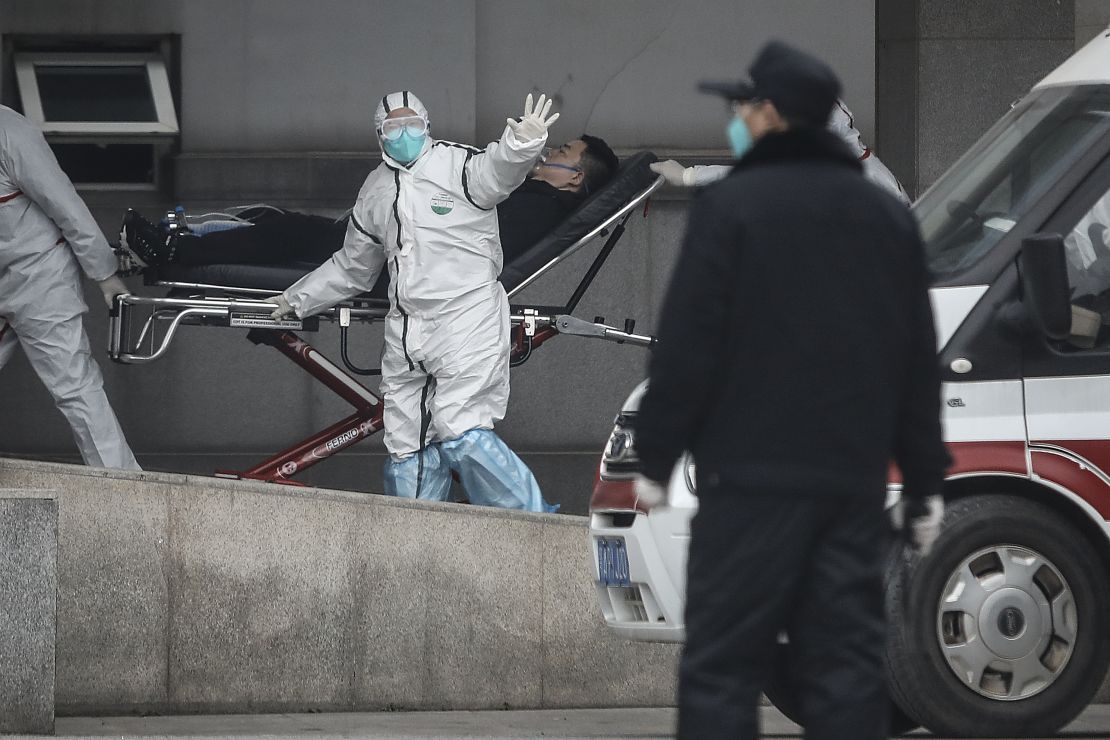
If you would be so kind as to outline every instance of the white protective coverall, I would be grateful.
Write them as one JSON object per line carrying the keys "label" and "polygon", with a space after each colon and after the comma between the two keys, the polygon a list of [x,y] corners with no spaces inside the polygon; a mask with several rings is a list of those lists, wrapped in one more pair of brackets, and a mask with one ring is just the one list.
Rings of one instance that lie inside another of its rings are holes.
{"label": "white protective coverall", "polygon": [[[907,204],[911,201],[904,189],[893,174],[870,149],[863,143],[861,134],[855,127],[852,113],[840,99],[833,108],[827,128],[831,132],[839,136],[847,144],[860,160],[865,177],[893,194]],[[685,170],[684,183],[689,186],[703,186],[724,178],[731,169],[731,165],[696,165]]]}
{"label": "white protective coverall", "polygon": [[60,167],[39,130],[12,109],[0,105],[0,369],[11,359],[17,346],[22,346],[31,364],[71,426],[80,454],[87,465],[128,469],[139,469],[103,389],[101,371],[91,356],[89,342],[82,324],[82,314],[87,310],[82,291],[81,270],[98,283],[115,275],[117,260],[87,208]]}
{"label": "white protective coverall", "polygon": [[[550,512],[529,469],[492,431],[495,422],[503,418],[509,395],[510,322],[507,297],[498,279],[503,264],[495,206],[524,181],[545,145],[547,136],[519,143],[507,126],[500,140],[482,149],[427,137],[418,157],[406,166],[383,153],[383,162],[366,178],[353,209],[343,247],[327,262],[283,292],[284,298],[299,317],[303,318],[372,288],[384,264],[388,266],[390,311],[386,317],[381,386],[384,402],[384,442],[391,455],[385,470],[387,494],[444,500],[450,488],[450,469],[456,470],[472,503]],[[426,117],[425,107],[410,91],[389,94],[379,104],[374,118],[378,129],[389,111],[405,106]]]}

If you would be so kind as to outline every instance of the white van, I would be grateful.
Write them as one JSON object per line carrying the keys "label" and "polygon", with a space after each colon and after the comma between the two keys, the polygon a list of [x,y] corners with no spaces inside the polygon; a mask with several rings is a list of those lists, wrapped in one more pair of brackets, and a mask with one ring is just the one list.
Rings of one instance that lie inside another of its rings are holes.
{"label": "white van", "polygon": [[[944,430],[954,462],[947,475],[944,529],[933,552],[921,561],[892,546],[888,585],[890,632],[887,650],[892,701],[900,730],[918,723],[943,736],[1038,736],[1052,734],[1089,704],[1104,679],[1110,657],[1110,130],[1110,28],[1039,83],[914,204],[933,277],[931,290],[943,376]],[[619,634],[636,640],[681,641],[688,523],[695,508],[693,461],[682,461],[670,479],[670,506],[646,514],[638,508],[630,479],[636,470],[635,417],[642,386],[625,403],[604,453],[591,505],[591,543],[598,571],[598,597],[606,623]],[[789,685],[767,687],[772,700],[791,710]],[[893,476],[888,491],[895,501],[900,487]]]}

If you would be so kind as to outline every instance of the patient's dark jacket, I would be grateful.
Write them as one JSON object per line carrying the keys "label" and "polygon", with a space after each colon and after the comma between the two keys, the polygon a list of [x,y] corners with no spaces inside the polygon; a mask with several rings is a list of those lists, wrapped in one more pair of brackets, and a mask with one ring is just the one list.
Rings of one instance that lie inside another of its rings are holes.
{"label": "patient's dark jacket", "polygon": [[[214,232],[201,236],[183,236],[178,238],[175,261],[184,266],[215,264],[321,264],[342,247],[347,227],[347,218],[336,220],[314,215],[266,209],[251,217],[255,226]],[[585,196],[557,189],[543,181],[528,179],[497,207],[500,235],[505,265],[550,232],[578,206]]]}

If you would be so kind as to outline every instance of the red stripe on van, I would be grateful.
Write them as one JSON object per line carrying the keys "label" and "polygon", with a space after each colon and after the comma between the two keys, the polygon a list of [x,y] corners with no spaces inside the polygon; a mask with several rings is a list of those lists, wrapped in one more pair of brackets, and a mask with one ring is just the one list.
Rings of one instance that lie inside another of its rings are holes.
{"label": "red stripe on van", "polygon": [[1098,466],[1104,474],[1110,473],[1106,468],[1107,456],[1110,451],[1110,442],[1103,440],[1070,440],[1062,442],[1046,442],[1072,451],[1089,462],[1085,464],[1064,455],[1035,449],[1031,453],[1033,471],[1040,477],[1057,484],[1074,493],[1091,505],[1105,519],[1110,519],[1110,485],[1091,467]]}
{"label": "red stripe on van", "polygon": [[[953,461],[946,474],[947,478],[977,473],[1001,473],[1028,476],[1028,469],[1025,454],[1026,446],[1023,440],[1009,441],[955,442],[945,443]],[[888,471],[888,483],[902,483],[901,472],[892,461]]]}

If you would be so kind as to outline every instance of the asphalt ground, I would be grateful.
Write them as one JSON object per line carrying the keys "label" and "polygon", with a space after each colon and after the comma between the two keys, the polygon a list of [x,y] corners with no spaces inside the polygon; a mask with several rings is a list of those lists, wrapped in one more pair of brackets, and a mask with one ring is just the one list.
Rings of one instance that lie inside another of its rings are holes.
{"label": "asphalt ground", "polygon": [[[116,737],[125,740],[144,738],[206,738],[296,739],[365,738],[375,740],[459,740],[481,738],[544,738],[548,740],[618,740],[672,738],[676,711],[672,708],[639,708],[463,712],[418,712],[176,716],[168,717],[117,717],[59,718],[56,723],[56,738]],[[1055,738],[1110,738],[1110,705],[1093,705]],[[763,707],[763,736],[767,738],[802,738],[801,729],[770,707]],[[909,737],[919,738],[939,737],[919,729]]]}

